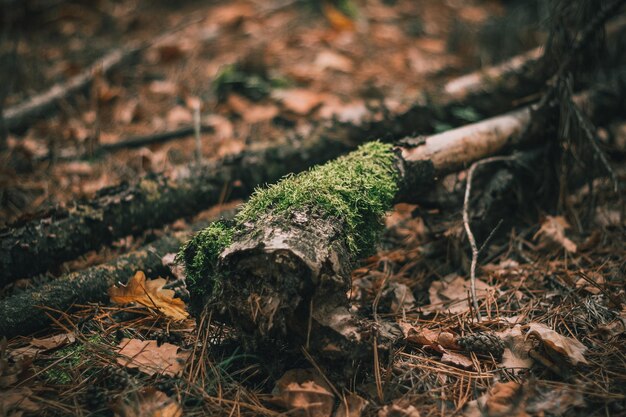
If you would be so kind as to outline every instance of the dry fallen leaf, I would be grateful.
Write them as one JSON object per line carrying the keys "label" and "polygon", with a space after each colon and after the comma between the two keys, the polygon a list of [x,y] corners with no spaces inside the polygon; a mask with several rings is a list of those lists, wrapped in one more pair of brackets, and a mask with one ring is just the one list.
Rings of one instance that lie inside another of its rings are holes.
{"label": "dry fallen leaf", "polygon": [[168,343],[163,343],[160,347],[155,340],[142,341],[138,339],[130,339],[124,338],[118,346],[120,357],[117,358],[117,363],[129,368],[138,370],[149,375],[160,374],[175,376],[183,370],[184,363],[189,356],[189,352],[178,352],[179,347]]}
{"label": "dry fallen leaf", "polygon": [[[430,305],[423,307],[424,311],[429,312],[440,311],[453,313],[452,314],[464,312],[469,309],[468,294],[470,286],[469,280],[466,280],[457,275],[449,275],[439,280],[433,282],[429,289]],[[476,283],[476,294],[479,299],[484,298],[492,290],[490,286],[477,278]]]}
{"label": "dry fallen leaf", "polygon": [[333,28],[337,30],[354,31],[355,29],[355,23],[350,18],[340,11],[329,2],[325,0],[322,5],[323,12],[325,16]]}
{"label": "dry fallen leaf", "polygon": [[114,286],[110,288],[108,292],[112,302],[118,304],[138,303],[147,307],[156,309],[163,314],[176,320],[183,320],[187,318],[188,314],[185,309],[185,304],[180,298],[174,298],[175,293],[173,290],[163,289],[163,287],[166,283],[166,279],[160,278],[147,281],[145,275],[142,271],[138,271],[128,283],[127,285],[120,288]]}
{"label": "dry fallen leaf", "polygon": [[401,321],[399,324],[404,334],[405,339],[410,342],[426,346],[431,346],[437,349],[440,346],[444,348],[456,349],[460,349],[460,347],[456,342],[456,338],[454,334],[446,331],[437,331],[426,328],[417,327]]}
{"label": "dry fallen leaf", "polygon": [[330,69],[348,73],[352,71],[353,67],[352,60],[345,56],[335,52],[327,50],[319,52],[316,58],[314,65],[321,70]]}
{"label": "dry fallen leaf", "polygon": [[48,350],[54,349],[68,344],[74,343],[76,339],[74,333],[65,333],[63,334],[56,335],[41,339],[33,338],[30,343],[33,346],[41,349]]}
{"label": "dry fallen leaf", "polygon": [[525,417],[529,415],[525,412],[524,391],[524,386],[516,382],[511,381],[504,383],[496,383],[492,388],[488,394],[483,408],[485,416],[492,417],[502,417],[506,416],[517,417]]}
{"label": "dry fallen leaf", "polygon": [[187,108],[179,105],[172,108],[168,113],[166,118],[168,126],[171,128],[175,128],[182,125],[187,125],[192,123],[193,119],[192,112]]}
{"label": "dry fallen leaf", "polygon": [[381,298],[385,304],[389,304],[389,312],[396,314],[403,311],[407,311],[413,309],[415,306],[416,301],[410,288],[404,284],[396,282],[389,282],[384,290],[383,290]]}
{"label": "dry fallen leaf", "polygon": [[241,116],[245,122],[252,124],[271,120],[279,114],[279,110],[277,106],[271,103],[265,104],[256,104],[242,96],[231,92],[228,97],[227,102],[230,108]]}
{"label": "dry fallen leaf", "polygon": [[70,344],[74,343],[76,339],[74,333],[66,333],[62,334],[56,335],[41,339],[35,338],[32,339],[28,346],[12,349],[9,353],[13,359],[33,358],[39,353],[54,349]]}
{"label": "dry fallen leaf", "polygon": [[502,367],[512,370],[522,370],[529,369],[534,363],[533,359],[528,355],[533,346],[532,341],[527,340],[521,329],[521,325],[517,324],[512,328],[496,334],[505,342],[505,348],[502,359]]}
{"label": "dry fallen leaf", "polygon": [[[592,282],[590,282],[583,277],[579,278],[576,282],[576,288],[582,288],[586,291],[592,294],[596,295],[602,292],[601,288],[606,282],[603,276],[599,273],[593,271],[587,272],[587,278],[589,278]],[[593,281],[597,286],[592,284]]]}
{"label": "dry fallen leaf", "polygon": [[169,397],[164,393],[153,388],[148,388],[137,393],[133,393],[124,401],[119,403],[116,408],[116,415],[123,417],[179,417],[183,415],[183,411],[181,405],[177,403],[174,399]]}
{"label": "dry fallen leaf", "polygon": [[547,216],[543,222],[540,229],[533,238],[534,240],[539,239],[539,248],[550,248],[555,246],[559,246],[563,248],[567,251],[573,253],[577,252],[577,245],[565,236],[565,230],[569,228],[570,226],[563,216]]}
{"label": "dry fallen leaf", "polygon": [[272,96],[280,101],[285,109],[295,114],[304,116],[308,114],[321,104],[323,97],[322,95],[306,89],[288,89],[286,90],[278,90],[272,93]]}
{"label": "dry fallen leaf", "polygon": [[569,358],[572,363],[576,365],[580,363],[584,364],[588,363],[584,356],[587,349],[581,342],[571,337],[561,335],[544,324],[538,323],[530,323],[529,326],[528,335],[533,335],[537,337],[547,346],[553,350]]}
{"label": "dry fallen leaf", "polygon": [[474,369],[474,364],[470,359],[463,355],[458,353],[452,352],[445,352],[440,359],[442,363],[465,369]]}
{"label": "dry fallen leaf", "polygon": [[339,406],[334,415],[334,417],[360,417],[368,404],[368,401],[358,395],[354,393],[350,393],[343,398],[339,405]]}
{"label": "dry fallen leaf", "polygon": [[286,372],[276,383],[273,393],[274,395],[273,402],[289,411],[289,415],[299,417],[329,417],[332,412],[334,404],[334,396],[329,387],[316,371],[305,369],[295,369]]}

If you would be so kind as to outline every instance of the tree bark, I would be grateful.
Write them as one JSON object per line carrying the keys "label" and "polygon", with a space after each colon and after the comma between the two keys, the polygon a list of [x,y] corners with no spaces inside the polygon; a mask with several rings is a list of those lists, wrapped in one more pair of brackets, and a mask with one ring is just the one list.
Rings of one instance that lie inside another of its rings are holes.
{"label": "tree bark", "polygon": [[162,257],[168,253],[176,252],[186,235],[166,236],[137,250],[119,257],[107,263],[69,274],[33,289],[29,289],[0,301],[0,335],[9,338],[19,335],[27,335],[42,329],[49,325],[51,321],[48,314],[55,314],[48,310],[67,311],[74,305],[108,300],[107,291],[111,286],[120,282],[125,283],[140,269],[148,274],[166,276],[169,272],[162,262]]}
{"label": "tree bark", "polygon": [[[416,138],[414,145],[391,148],[379,143],[366,144],[353,153],[301,175],[288,178],[264,191],[257,192],[237,216],[231,239],[215,259],[215,275],[203,278],[195,262],[203,251],[203,242],[194,238],[182,250],[188,274],[197,282],[205,278],[221,291],[208,295],[207,306],[222,314],[249,336],[248,342],[292,339],[297,345],[313,343],[319,352],[331,356],[352,346],[363,346],[363,324],[348,311],[347,293],[350,288],[350,272],[360,253],[351,246],[372,223],[380,222],[379,208],[389,209],[393,200],[378,190],[388,182],[395,182],[395,201],[409,201],[429,188],[439,176],[465,167],[479,159],[547,139],[554,133],[547,125],[534,126],[534,120],[546,121],[546,117],[530,118],[534,108],[529,107],[427,138]],[[610,86],[578,97],[579,104],[584,105],[591,119],[596,121],[624,111],[625,79],[621,78]],[[355,213],[339,214],[332,204],[349,206]],[[318,192],[316,185],[322,189],[327,186],[322,175],[337,175],[329,182],[331,190]],[[361,203],[366,199],[376,209]]]}

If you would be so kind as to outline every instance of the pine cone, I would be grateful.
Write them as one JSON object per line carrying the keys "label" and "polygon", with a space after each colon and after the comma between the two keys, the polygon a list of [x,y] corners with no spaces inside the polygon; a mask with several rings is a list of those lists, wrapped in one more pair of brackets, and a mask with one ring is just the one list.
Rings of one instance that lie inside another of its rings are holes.
{"label": "pine cone", "polygon": [[108,408],[108,398],[106,390],[100,387],[93,385],[89,385],[86,389],[84,398],[87,409],[91,412],[98,410],[102,410]]}
{"label": "pine cone", "polygon": [[171,397],[176,391],[178,383],[176,379],[164,377],[161,377],[155,382],[154,386],[157,390],[162,392]]}
{"label": "pine cone", "polygon": [[123,389],[130,385],[131,381],[131,377],[126,370],[113,366],[109,366],[103,370],[103,380],[108,388],[113,389]]}
{"label": "pine cone", "polygon": [[492,333],[477,333],[475,334],[470,334],[459,338],[457,342],[463,349],[470,352],[474,352],[478,354],[491,355],[497,359],[501,359],[504,352],[505,345],[501,338]]}

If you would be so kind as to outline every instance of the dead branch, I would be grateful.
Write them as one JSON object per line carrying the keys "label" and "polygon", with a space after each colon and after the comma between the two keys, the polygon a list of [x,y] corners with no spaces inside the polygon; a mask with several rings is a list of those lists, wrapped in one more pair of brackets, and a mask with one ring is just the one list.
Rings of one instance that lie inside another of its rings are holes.
{"label": "dead branch", "polygon": [[98,61],[90,66],[79,74],[70,78],[67,81],[55,84],[46,91],[36,95],[17,105],[7,108],[3,113],[3,117],[7,129],[12,130],[18,129],[24,127],[37,118],[51,111],[55,106],[58,101],[74,94],[82,90],[91,83],[97,73],[105,74],[129,60],[146,47],[144,45],[137,42],[122,48],[116,48],[108,53]]}
{"label": "dead branch", "polygon": [[[194,134],[196,129],[196,125],[189,125],[173,130],[144,135],[125,138],[113,143],[107,143],[99,144],[92,154],[85,152],[75,152],[74,150],[60,151],[58,155],[53,156],[49,154],[42,157],[39,161],[45,161],[53,158],[57,161],[65,161],[90,158],[101,156],[105,154],[127,149],[134,149],[157,144],[162,144],[167,142]],[[200,132],[213,132],[213,127],[208,125],[200,125]]]}
{"label": "dead branch", "polygon": [[64,82],[54,84],[48,90],[38,94],[17,105],[4,109],[2,116],[7,130],[14,130],[23,128],[34,120],[50,112],[60,100],[68,97],[82,90],[92,83],[97,74],[103,75],[129,61],[139,53],[149,47],[157,44],[183,28],[200,20],[194,19],[175,27],[163,34],[147,42],[132,42],[120,48],[114,49],[77,75],[72,77]]}
{"label": "dead branch", "polygon": [[163,266],[162,257],[168,253],[176,252],[185,235],[180,235],[166,236],[137,250],[124,255],[104,264],[92,267],[82,271],[72,273],[36,288],[29,289],[0,301],[0,334],[9,338],[18,335],[30,334],[49,325],[50,319],[42,307],[63,311],[70,309],[72,305],[91,302],[107,301],[107,289],[118,282],[126,283],[136,271],[141,270],[149,274],[165,276],[170,272]]}
{"label": "dead branch", "polygon": [[470,269],[470,293],[477,320],[481,322],[481,316],[476,293],[476,270],[478,258],[503,220],[501,220],[479,249],[475,238],[470,226],[469,213],[469,206],[472,183],[474,173],[479,166],[490,163],[502,161],[510,161],[514,158],[510,156],[497,156],[484,159],[473,163],[468,171],[466,183],[466,187],[463,208],[463,222],[465,230],[469,240],[472,252],[472,257]]}

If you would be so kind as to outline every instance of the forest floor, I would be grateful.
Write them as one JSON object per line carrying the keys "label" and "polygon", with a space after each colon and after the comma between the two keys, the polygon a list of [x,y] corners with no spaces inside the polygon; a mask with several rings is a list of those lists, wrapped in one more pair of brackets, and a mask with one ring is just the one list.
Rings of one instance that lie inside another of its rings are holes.
{"label": "forest floor", "polygon": [[[564,214],[548,213],[532,201],[528,212],[504,213],[516,219],[490,243],[480,261],[477,284],[483,319],[477,322],[468,295],[470,253],[459,205],[442,209],[400,204],[386,217],[386,230],[377,254],[361,261],[353,273],[352,308],[376,319],[398,322],[405,332],[402,342],[366,360],[336,364],[317,360],[306,351],[244,352],[235,333],[203,316],[197,320],[185,316],[183,302],[160,289],[165,282],[153,281],[151,297],[162,299],[168,310],[142,306],[141,294],[124,293],[137,305],[88,304],[69,312],[50,311],[55,324],[40,333],[0,342],[0,409],[4,415],[76,415],[171,416],[185,415],[426,416],[626,415],[626,310],[623,303],[626,279],[624,207],[609,181],[598,179],[571,193]],[[103,0],[99,2],[44,2],[30,11],[19,30],[15,62],[2,70],[12,78],[4,105],[5,109],[76,73],[113,48],[162,36],[165,28],[179,28],[106,77],[99,77],[89,90],[63,102],[60,111],[7,138],[7,148],[0,152],[0,222],[5,224],[57,204],[71,206],[73,200],[92,197],[97,190],[153,172],[172,173],[175,167],[194,162],[195,140],[192,133],[165,143],[93,155],[89,150],[124,139],[192,126],[196,107],[200,102],[202,159],[211,160],[272,143],[295,133],[305,136],[320,119],[354,119],[371,105],[382,102],[390,109],[401,108],[425,88],[531,48],[546,40],[534,13],[495,1],[355,1],[355,14],[349,18],[328,3],[297,1],[169,2]],[[599,129],[622,185],[626,179],[626,122],[620,120]],[[130,237],[67,264],[62,272],[97,264],[136,247],[157,232]],[[450,195],[463,193],[465,171],[441,180]],[[37,284],[36,279],[19,281],[2,291],[3,296]],[[205,218],[233,208],[236,201],[208,209]],[[16,33],[2,39],[3,52],[13,47]],[[185,218],[167,229],[185,229]],[[475,185],[473,203],[480,199],[481,188]],[[182,275],[173,268],[170,281]]]}

